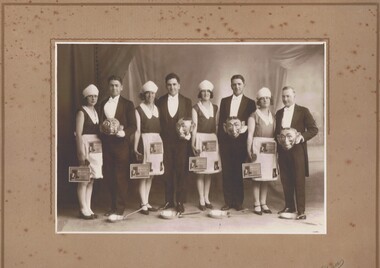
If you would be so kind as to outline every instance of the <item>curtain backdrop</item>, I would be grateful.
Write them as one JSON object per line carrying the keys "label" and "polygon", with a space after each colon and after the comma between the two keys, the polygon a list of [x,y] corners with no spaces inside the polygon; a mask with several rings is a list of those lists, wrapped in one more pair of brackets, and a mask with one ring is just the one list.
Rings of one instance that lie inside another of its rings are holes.
{"label": "curtain backdrop", "polygon": [[[75,140],[73,134],[75,126],[75,112],[80,106],[82,98],[82,90],[91,83],[96,85],[100,89],[99,101],[108,96],[107,81],[108,76],[114,74],[123,77],[123,90],[121,95],[133,101],[136,106],[140,103],[139,95],[142,84],[149,80],[154,81],[159,87],[157,97],[166,94],[164,77],[169,73],[173,72],[177,73],[181,80],[181,93],[191,99],[194,105],[197,100],[198,84],[205,79],[210,80],[215,85],[213,102],[219,106],[221,99],[232,94],[230,86],[230,77],[235,74],[242,74],[246,80],[246,87],[244,94],[251,98],[256,100],[256,92],[262,87],[267,87],[272,91],[273,100],[272,113],[282,107],[281,88],[285,85],[293,86],[296,91],[296,102],[308,107],[316,118],[320,131],[318,137],[310,141],[310,144],[323,144],[324,72],[324,45],[252,45],[248,44],[232,45],[227,44],[221,45],[143,44],[134,45],[126,44],[59,44],[57,54],[57,107],[58,145],[57,149],[58,157],[58,201],[66,203],[68,199],[75,199],[74,185],[67,182],[67,167],[76,164]],[[281,199],[283,193],[276,193]]]}

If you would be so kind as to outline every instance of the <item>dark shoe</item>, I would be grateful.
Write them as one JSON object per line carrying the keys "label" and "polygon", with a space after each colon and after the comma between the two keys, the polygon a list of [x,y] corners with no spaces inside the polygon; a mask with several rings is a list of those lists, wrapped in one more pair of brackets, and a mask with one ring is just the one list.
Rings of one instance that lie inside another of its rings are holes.
{"label": "dark shoe", "polygon": [[303,213],[298,213],[297,218],[296,216],[296,220],[305,220],[306,219],[306,215]]}
{"label": "dark shoe", "polygon": [[146,205],[139,205],[141,206],[139,207],[144,209],[140,210],[140,213],[145,215],[149,215],[149,211]]}
{"label": "dark shoe", "polygon": [[[254,205],[254,208],[253,213],[258,215],[262,215],[261,206],[259,205]],[[256,210],[256,208],[260,208],[260,210]]]}
{"label": "dark shoe", "polygon": [[228,205],[226,204],[220,209],[223,211],[229,210],[232,208]]}
{"label": "dark shoe", "polygon": [[242,211],[244,209],[242,205],[235,205],[234,207],[236,211]]}
{"label": "dark shoe", "polygon": [[278,214],[286,212],[284,213],[294,213],[295,211],[295,209],[287,208],[285,208],[280,211],[278,211]]}
{"label": "dark shoe", "polygon": [[91,215],[93,219],[99,218],[98,217],[98,215],[97,214],[93,214]]}
{"label": "dark shoe", "polygon": [[[268,214],[272,214],[272,211],[268,208],[266,204],[262,205],[261,204],[261,209],[263,213]],[[264,208],[265,207],[267,208]]]}
{"label": "dark shoe", "polygon": [[205,207],[209,209],[213,209],[213,205],[210,203],[205,203]]}
{"label": "dark shoe", "polygon": [[204,205],[199,204],[198,207],[201,211],[205,211],[206,210],[206,206]]}
{"label": "dark shoe", "polygon": [[80,210],[79,212],[79,218],[87,220],[89,220],[93,219],[92,215],[88,215],[88,216],[83,214]]}
{"label": "dark shoe", "polygon": [[146,206],[148,207],[148,211],[153,212],[157,212],[158,210],[158,209],[153,207],[149,204]]}
{"label": "dark shoe", "polygon": [[185,211],[184,206],[182,203],[178,202],[177,207],[176,208],[177,212],[182,213]]}
{"label": "dark shoe", "polygon": [[170,202],[166,202],[163,206],[160,207],[160,209],[165,210],[170,208],[174,208],[174,204]]}
{"label": "dark shoe", "polygon": [[112,209],[108,211],[103,215],[105,216],[109,216],[113,214],[116,214],[117,210],[116,212],[116,209]]}

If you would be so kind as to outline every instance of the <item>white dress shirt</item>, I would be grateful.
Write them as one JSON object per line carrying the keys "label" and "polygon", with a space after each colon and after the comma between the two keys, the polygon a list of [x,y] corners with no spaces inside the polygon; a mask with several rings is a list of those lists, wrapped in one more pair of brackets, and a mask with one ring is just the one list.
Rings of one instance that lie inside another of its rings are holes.
{"label": "white dress shirt", "polygon": [[284,128],[289,128],[291,127],[292,117],[293,117],[295,104],[294,104],[289,107],[285,107],[281,125],[283,129]]}
{"label": "white dress shirt", "polygon": [[177,94],[174,96],[168,95],[168,111],[171,117],[173,118],[177,112],[179,104],[178,94]]}
{"label": "white dress shirt", "polygon": [[236,116],[238,115],[238,111],[240,106],[243,94],[241,94],[238,96],[233,95],[232,97],[230,109],[230,113],[229,116]]}
{"label": "white dress shirt", "polygon": [[104,112],[107,118],[114,118],[116,113],[116,110],[118,103],[120,95],[117,96],[113,98],[111,96],[105,105],[104,108]]}

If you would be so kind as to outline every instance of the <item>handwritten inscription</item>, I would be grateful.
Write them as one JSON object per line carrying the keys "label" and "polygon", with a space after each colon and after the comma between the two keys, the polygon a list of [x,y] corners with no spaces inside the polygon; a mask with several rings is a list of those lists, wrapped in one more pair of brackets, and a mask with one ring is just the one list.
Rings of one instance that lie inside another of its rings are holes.
{"label": "handwritten inscription", "polygon": [[339,260],[334,263],[332,262],[327,265],[320,266],[322,267],[320,268],[338,268],[343,266],[344,265],[344,261],[345,260],[341,259]]}

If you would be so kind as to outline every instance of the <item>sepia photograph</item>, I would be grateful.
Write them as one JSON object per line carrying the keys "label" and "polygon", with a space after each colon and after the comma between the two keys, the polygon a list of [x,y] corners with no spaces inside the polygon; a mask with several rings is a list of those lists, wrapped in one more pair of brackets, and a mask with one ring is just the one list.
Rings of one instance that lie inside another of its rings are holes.
{"label": "sepia photograph", "polygon": [[[56,233],[103,233],[234,234],[327,234],[326,209],[326,42],[156,43],[56,42],[55,47],[55,133],[56,145],[55,210]],[[89,168],[89,180],[71,179],[72,167]]]}

